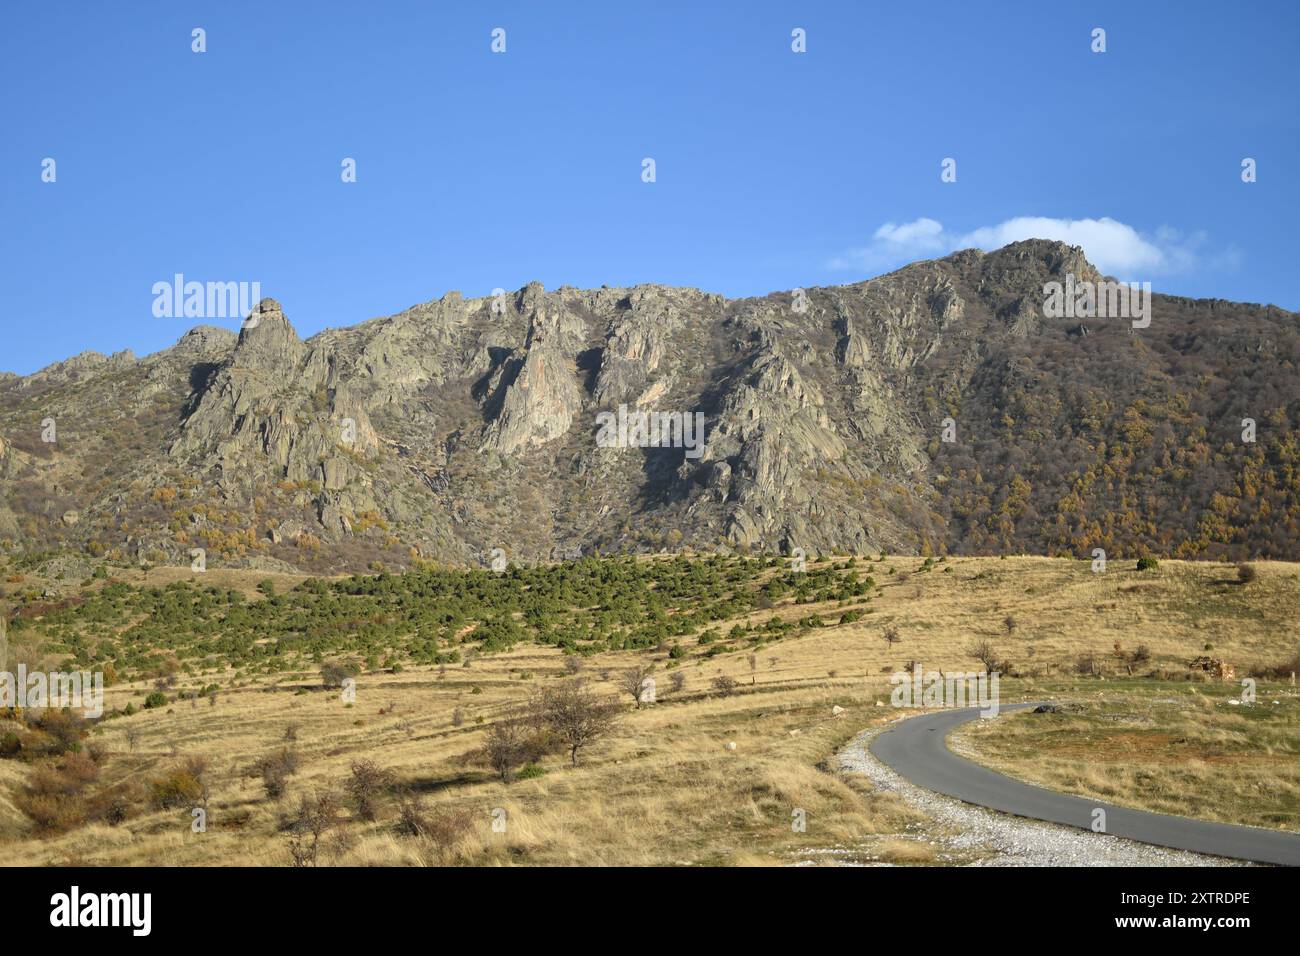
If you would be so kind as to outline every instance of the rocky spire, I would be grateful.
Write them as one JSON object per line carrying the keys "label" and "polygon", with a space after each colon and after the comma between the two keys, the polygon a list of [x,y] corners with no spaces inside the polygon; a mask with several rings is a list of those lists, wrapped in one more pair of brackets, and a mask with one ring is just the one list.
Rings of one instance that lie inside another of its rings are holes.
{"label": "rocky spire", "polygon": [[264,297],[245,320],[240,332],[232,362],[239,367],[255,367],[288,369],[298,365],[307,350],[276,300]]}

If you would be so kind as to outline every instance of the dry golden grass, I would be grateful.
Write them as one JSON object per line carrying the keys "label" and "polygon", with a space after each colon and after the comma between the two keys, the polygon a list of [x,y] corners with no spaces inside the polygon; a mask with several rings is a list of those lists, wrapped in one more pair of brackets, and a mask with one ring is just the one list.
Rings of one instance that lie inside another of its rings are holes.
{"label": "dry golden grass", "polygon": [[[920,574],[921,559],[893,558],[864,566],[883,588],[862,620],[761,647],[752,671],[747,648],[706,660],[694,644],[679,668],[688,681],[682,695],[667,694],[671,665],[665,654],[608,653],[585,660],[583,672],[597,689],[613,695],[618,671],[649,660],[655,664],[660,703],[624,714],[615,736],[592,747],[577,769],[560,756],[543,760],[545,775],[504,785],[464,757],[482,745],[487,727],[525,699],[532,688],[566,678],[560,652],[528,645],[460,665],[360,675],[355,705],[348,707],[312,673],[235,683],[232,673],[193,675],[182,685],[192,690],[214,680],[223,686],[216,704],[184,702],[104,722],[92,738],[111,751],[102,778],[148,780],[190,755],[208,759],[211,793],[207,833],[191,833],[189,811],[145,811],[116,827],[96,825],[44,840],[31,837],[11,797],[32,766],[0,760],[0,864],[284,865],[290,861],[280,822],[300,795],[340,787],[353,760],[371,758],[429,804],[467,809],[473,825],[445,858],[429,842],[397,834],[392,797],[375,823],[347,822],[322,853],[321,862],[352,865],[521,864],[584,865],[766,864],[825,859],[819,852],[863,850],[863,858],[900,863],[935,863],[930,847],[901,835],[908,825],[926,822],[896,798],[833,771],[833,754],[860,730],[898,715],[889,706],[888,675],[914,659],[929,669],[974,670],[971,645],[987,638],[1024,676],[1003,684],[1004,700],[1061,691],[1080,653],[1095,653],[1112,679],[1122,674],[1113,646],[1149,645],[1153,667],[1181,676],[1206,644],[1240,668],[1279,662],[1294,651],[1289,629],[1300,605],[1300,565],[1261,563],[1259,581],[1238,587],[1231,566],[1163,561],[1158,571],[1139,574],[1116,562],[1105,576],[1093,575],[1086,562],[1037,558],[952,559]],[[281,746],[287,725],[295,724],[302,767],[279,803],[265,799],[260,781],[245,775],[254,759]],[[1296,748],[1279,747],[1255,758],[1295,787]],[[748,617],[838,615],[839,606],[782,604]],[[151,686],[140,684],[109,688],[108,708],[139,702]],[[1231,715],[1215,709],[1206,712],[1205,732],[1235,733]],[[711,695],[710,680],[725,673],[740,682],[734,697]],[[1079,694],[1107,693],[1115,681],[1087,680]],[[1205,801],[1232,807],[1207,776]],[[240,585],[251,598],[264,573],[249,572]],[[900,630],[902,642],[890,647],[880,636],[891,623]],[[806,811],[806,833],[791,830],[795,809]],[[492,831],[492,812],[505,810],[505,833]],[[1014,634],[1004,630],[1008,614],[1017,620]],[[126,729],[139,734],[133,751]]]}
{"label": "dry golden grass", "polygon": [[935,862],[936,856],[934,849],[926,843],[915,840],[892,839],[881,843],[877,849],[880,858],[886,862],[902,865],[907,864],[931,864]]}
{"label": "dry golden grass", "polygon": [[[215,709],[203,701],[112,722],[97,736],[114,752],[107,777],[134,775],[145,781],[194,753],[209,759],[213,793],[207,834],[191,834],[188,811],[149,813],[116,828],[96,827],[48,840],[21,839],[0,847],[0,858],[12,863],[177,864],[286,863],[287,857],[277,823],[296,795],[340,786],[353,759],[373,758],[432,804],[448,802],[471,809],[477,822],[458,859],[475,863],[630,864],[736,862],[742,854],[764,854],[897,828],[913,817],[892,799],[865,797],[843,779],[816,766],[855,732],[884,715],[845,687],[835,691],[826,680],[783,690],[772,670],[763,676],[773,683],[723,699],[703,696],[704,676],[692,673],[682,699],[627,712],[614,736],[573,769],[562,756],[546,760],[547,775],[503,785],[484,767],[463,764],[463,756],[481,745],[485,727],[538,682],[563,679],[560,654],[533,649],[477,661],[471,670],[449,669],[445,681],[434,670],[364,677],[350,709],[335,691],[303,694],[251,685],[221,694]],[[349,824],[354,845],[338,860],[355,864],[433,863],[428,848],[393,833],[391,805],[377,824]],[[260,782],[242,774],[255,757],[283,745],[284,728],[295,723],[303,766],[280,805],[264,799]],[[0,799],[0,818],[8,822],[5,836],[18,837],[18,819],[7,799]],[[796,806],[808,812],[808,833],[793,834],[790,815]],[[493,833],[490,816],[496,807],[506,810],[506,833]],[[142,727],[136,751],[131,750],[124,731],[129,721]],[[522,666],[534,674],[532,682],[512,679],[511,670]],[[0,762],[14,784],[21,765]],[[462,707],[465,724],[452,727],[451,714]],[[836,703],[851,709],[837,719],[829,713]]]}
{"label": "dry golden grass", "polygon": [[1162,687],[1158,695],[1147,688],[1116,689],[1103,700],[1085,700],[1068,712],[1057,714],[1015,713],[995,721],[982,721],[958,731],[952,743],[971,757],[1013,776],[1054,789],[1142,809],[1232,823],[1300,831],[1300,699],[1290,687],[1275,688],[1252,707],[1229,704],[1230,694],[1193,685],[1185,689]]}

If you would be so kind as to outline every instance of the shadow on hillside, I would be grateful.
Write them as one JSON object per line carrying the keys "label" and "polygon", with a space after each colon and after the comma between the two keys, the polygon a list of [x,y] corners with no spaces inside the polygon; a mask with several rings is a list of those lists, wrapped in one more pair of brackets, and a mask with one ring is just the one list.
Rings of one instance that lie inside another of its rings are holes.
{"label": "shadow on hillside", "polygon": [[425,778],[418,777],[404,783],[404,787],[417,794],[425,795],[438,793],[451,788],[472,783],[485,782],[493,778],[485,774],[462,773],[454,776],[438,778],[429,777]]}

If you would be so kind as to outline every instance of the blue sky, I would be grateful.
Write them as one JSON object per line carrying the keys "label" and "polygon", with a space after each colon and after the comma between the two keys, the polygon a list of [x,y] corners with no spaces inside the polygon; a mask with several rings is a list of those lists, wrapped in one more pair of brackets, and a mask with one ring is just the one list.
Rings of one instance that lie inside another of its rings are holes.
{"label": "blue sky", "polygon": [[[1300,306],[1295,284],[1298,142],[1295,85],[1300,4],[1275,3],[684,3],[206,2],[50,2],[0,7],[0,369],[25,373],[84,349],[153,351],[175,342],[194,321],[153,316],[153,283],[172,279],[261,282],[303,334],[392,313],[455,288],[470,297],[540,279],[547,287],[655,282],[696,286],[733,296],[856,281],[967,243],[997,244],[1029,233],[1076,239],[1112,275],[1152,281],[1156,291]],[[1258,182],[1241,183],[1242,157],[1257,159]],[[340,182],[342,158],[356,158],[357,183]],[[207,30],[207,53],[191,52],[192,28]],[[940,182],[940,162],[957,160],[957,182]],[[791,52],[793,28],[807,30],[807,53]],[[1090,51],[1092,28],[1106,29],[1106,53]],[[490,52],[494,27],[506,29],[506,53]],[[655,159],[657,182],[642,183],[642,158]],[[57,181],[41,182],[43,158],[55,158]]]}

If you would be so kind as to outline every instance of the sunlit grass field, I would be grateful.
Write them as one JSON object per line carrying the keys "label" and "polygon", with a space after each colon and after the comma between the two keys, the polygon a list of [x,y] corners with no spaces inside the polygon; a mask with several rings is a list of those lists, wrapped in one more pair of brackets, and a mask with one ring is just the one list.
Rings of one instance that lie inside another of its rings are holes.
{"label": "sunlit grass field", "polygon": [[[889,703],[889,675],[915,661],[928,670],[976,670],[973,646],[987,640],[1011,669],[1002,683],[1003,701],[1047,696],[1084,702],[1078,714],[1003,718],[978,727],[962,744],[1019,776],[1122,803],[1225,820],[1295,828],[1300,702],[1286,680],[1260,681],[1259,705],[1250,711],[1227,704],[1242,687],[1188,671],[1189,660],[1208,654],[1235,665],[1239,677],[1295,658],[1300,565],[1260,562],[1256,580],[1240,585],[1233,566],[1169,561],[1145,573],[1116,561],[1100,576],[1086,562],[1041,558],[950,558],[923,571],[922,558],[891,558],[859,565],[878,582],[859,620],[838,624],[845,602],[797,605],[786,599],[715,626],[725,638],[706,647],[685,636],[676,660],[665,649],[603,652],[582,657],[577,679],[623,704],[613,731],[586,750],[577,768],[562,753],[544,756],[522,778],[505,785],[477,754],[493,724],[517,711],[535,689],[574,679],[562,649],[528,643],[454,664],[384,667],[360,672],[351,704],[311,666],[269,676],[217,671],[183,674],[164,707],[139,709],[155,683],[144,679],[109,687],[106,707],[137,712],[99,722],[86,741],[98,751],[99,783],[137,781],[146,793],[123,820],[38,836],[14,799],[40,770],[40,761],[0,759],[0,863],[67,865],[289,865],[286,825],[302,797],[342,790],[353,761],[370,760],[393,773],[374,821],[361,820],[344,807],[320,844],[319,865],[763,865],[821,861],[834,849],[866,862],[943,863],[916,835],[931,824],[898,798],[837,771],[834,754],[861,730],[901,716]],[[207,832],[194,832],[189,807],[156,809],[146,797],[151,784],[192,756],[206,760]],[[427,808],[463,811],[463,825],[441,841],[401,832],[399,803],[414,796]],[[774,642],[726,636],[734,625],[816,614],[831,624]],[[297,752],[298,768],[281,799],[270,799],[250,765],[286,746]],[[623,671],[640,664],[653,665],[658,701],[638,708],[618,684]],[[265,574],[215,570],[254,601]],[[184,571],[129,572],[158,585]],[[179,696],[216,683],[216,698]],[[731,694],[713,687],[724,674],[737,682]],[[40,586],[29,574],[9,590]],[[671,691],[673,674],[685,675],[681,691]]]}
{"label": "sunlit grass field", "polygon": [[951,743],[966,755],[1013,776],[1054,789],[1141,809],[1225,822],[1300,831],[1300,700],[1289,685],[1263,687],[1253,705],[1240,703],[1240,688],[1231,697],[1218,685],[1152,686],[1126,681],[1107,688],[1103,697],[1082,687],[1074,696],[1077,706],[1059,713],[1035,714],[1023,711],[959,728]]}

